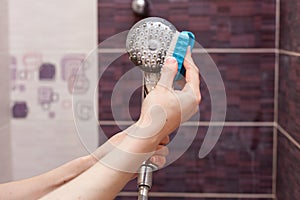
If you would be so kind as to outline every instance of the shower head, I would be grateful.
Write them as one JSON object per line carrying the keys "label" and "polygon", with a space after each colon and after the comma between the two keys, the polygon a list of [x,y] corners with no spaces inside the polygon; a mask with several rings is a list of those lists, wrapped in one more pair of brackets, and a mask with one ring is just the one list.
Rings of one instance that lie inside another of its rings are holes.
{"label": "shower head", "polygon": [[[162,67],[165,61],[166,57],[171,56],[175,57],[178,62],[178,72],[184,76],[185,71],[182,65],[188,45],[193,49],[194,41],[194,35],[190,32],[185,31],[181,32],[178,32],[173,24],[166,20],[161,18],[155,17],[150,17],[142,20],[138,22],[132,27],[128,33],[126,41],[126,49],[129,55],[130,60],[137,66],[139,66],[144,72],[151,73],[160,73]],[[176,77],[176,80],[180,79],[179,73]]]}
{"label": "shower head", "polygon": [[163,19],[155,17],[151,17],[142,20],[136,23],[130,30],[127,37],[126,44],[126,48],[131,60],[135,65],[140,67],[143,71],[147,72],[156,73],[160,72],[160,70],[163,64],[169,47],[173,36],[176,32],[176,28],[169,22]]}

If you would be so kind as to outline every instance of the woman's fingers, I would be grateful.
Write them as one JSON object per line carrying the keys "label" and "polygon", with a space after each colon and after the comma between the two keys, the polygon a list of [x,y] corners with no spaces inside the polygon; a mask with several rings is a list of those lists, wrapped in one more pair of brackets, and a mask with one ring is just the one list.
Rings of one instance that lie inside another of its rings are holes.
{"label": "woman's fingers", "polygon": [[160,143],[160,145],[167,145],[170,141],[170,137],[168,136],[166,136]]}
{"label": "woman's fingers", "polygon": [[158,168],[162,168],[166,163],[166,159],[165,156],[157,155],[155,155],[150,158],[151,163],[155,164]]}
{"label": "woman's fingers", "polygon": [[157,148],[157,149],[154,155],[168,156],[167,155],[169,154],[169,150],[167,146],[161,145],[160,144]]}
{"label": "woman's fingers", "polygon": [[192,58],[191,53],[190,47],[188,47],[186,55],[184,62],[184,66],[186,70],[186,82],[187,82],[184,88],[184,90],[189,90],[189,88],[192,89],[193,92],[197,100],[197,102],[200,102],[201,98],[200,89],[200,80],[199,71]]}
{"label": "woman's fingers", "polygon": [[172,88],[174,79],[177,72],[178,68],[177,60],[173,57],[168,57],[165,62],[164,66],[162,68],[161,77],[157,85],[160,86],[168,88]]}

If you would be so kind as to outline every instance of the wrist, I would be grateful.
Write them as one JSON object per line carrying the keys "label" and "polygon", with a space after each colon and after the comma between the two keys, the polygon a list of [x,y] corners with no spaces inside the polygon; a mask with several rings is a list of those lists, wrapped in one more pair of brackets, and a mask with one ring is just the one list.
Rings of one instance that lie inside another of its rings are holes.
{"label": "wrist", "polygon": [[158,117],[156,119],[152,120],[154,118],[145,117],[141,117],[138,121],[124,131],[126,134],[128,139],[131,139],[131,142],[136,143],[138,143],[143,144],[146,148],[147,146],[151,149],[155,150],[157,146],[163,138],[165,138],[166,134],[167,134],[164,129],[165,121],[165,119]]}
{"label": "wrist", "polygon": [[125,136],[120,144],[113,147],[110,152],[103,157],[100,161],[105,166],[115,170],[132,174],[136,173],[139,168],[144,161],[149,159],[154,153],[159,143],[158,137],[150,137],[144,138],[133,136],[136,130],[132,131],[132,125],[129,129],[124,130]]}

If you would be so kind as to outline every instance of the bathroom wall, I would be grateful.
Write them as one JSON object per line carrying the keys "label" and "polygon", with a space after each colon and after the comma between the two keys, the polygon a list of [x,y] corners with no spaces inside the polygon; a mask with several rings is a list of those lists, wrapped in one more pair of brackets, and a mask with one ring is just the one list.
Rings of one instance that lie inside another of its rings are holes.
{"label": "bathroom wall", "polygon": [[[85,124],[85,138],[91,139],[89,145],[94,147],[98,145],[98,139],[93,139],[98,136],[97,124],[91,121],[93,114],[93,106],[92,99],[85,101],[84,97],[94,93],[92,86],[97,84],[97,63],[92,63],[88,65],[82,65],[85,58],[97,45],[97,4],[95,0],[90,1],[72,0],[38,1],[30,0],[24,1],[10,0],[5,12],[9,11],[9,33],[11,77],[11,105],[12,125],[11,129],[12,139],[13,179],[19,179],[33,176],[54,168],[72,159],[88,153],[83,145],[74,122],[74,115],[79,119],[81,124]],[[80,104],[74,105],[71,100],[75,98],[83,100]],[[83,66],[84,70],[79,77],[77,70]],[[80,84],[75,84],[75,80],[81,80]],[[1,15],[3,9],[1,5]],[[72,88],[77,88],[76,92]]]}
{"label": "bathroom wall", "polygon": [[11,151],[10,120],[10,116],[9,107],[10,103],[9,86],[9,75],[10,77],[9,68],[9,61],[8,30],[8,0],[0,0],[0,60],[0,68],[1,80],[0,89],[1,93],[0,100],[0,156],[1,163],[0,164],[0,183],[8,181],[12,179],[11,168]]}
{"label": "bathroom wall", "polygon": [[[200,120],[194,120],[184,127],[184,134],[190,133],[196,129],[198,133],[190,148],[176,162],[154,174],[152,193],[153,199],[160,199],[164,197],[174,199],[275,199],[276,149],[276,131],[273,127],[274,123],[275,98],[276,22],[276,9],[279,5],[277,0],[181,0],[150,0],[151,16],[162,17],[172,22],[180,31],[185,30],[191,31],[196,35],[196,39],[210,54],[217,66],[222,76],[226,90],[228,107],[224,130],[217,144],[211,153],[203,159],[198,159],[198,153],[205,134],[208,128],[211,115],[210,98],[206,84],[202,80],[202,102],[200,106]],[[104,45],[99,50],[99,63],[107,64],[108,60],[115,60],[105,71],[100,79],[99,96],[99,116],[101,127],[106,135],[112,135],[122,128],[115,124],[128,125],[139,116],[140,99],[141,91],[139,87],[135,92],[129,102],[130,108],[130,115],[126,114],[127,110],[121,106],[129,104],[121,96],[116,100],[111,97],[114,89],[122,75],[134,68],[126,54],[119,57],[124,51],[124,39],[117,44]],[[122,31],[129,30],[134,23],[141,19],[133,15],[130,6],[132,0],[98,0],[98,35],[99,43],[104,42],[108,38]],[[128,184],[117,199],[136,199],[136,179]],[[122,87],[124,94],[132,92],[131,88],[141,83],[141,75],[131,77],[130,82]],[[194,58],[200,57],[201,53],[195,49]],[[111,109],[117,106],[121,112],[116,113]],[[213,88],[214,92],[220,88]],[[216,122],[214,126],[219,126]]]}
{"label": "bathroom wall", "polygon": [[300,183],[300,137],[299,133],[300,129],[300,109],[299,105],[300,89],[300,38],[300,2],[295,0],[283,0],[280,4],[280,47],[279,78],[278,113],[278,151],[277,196],[277,200],[283,200],[288,199],[290,200],[299,199],[300,193],[299,185]]}

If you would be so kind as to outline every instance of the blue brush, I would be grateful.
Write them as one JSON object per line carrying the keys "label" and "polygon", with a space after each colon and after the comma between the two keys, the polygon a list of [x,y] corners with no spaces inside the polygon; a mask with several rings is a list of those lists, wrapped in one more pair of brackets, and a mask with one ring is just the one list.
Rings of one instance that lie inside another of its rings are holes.
{"label": "blue brush", "polygon": [[176,32],[173,36],[171,43],[168,50],[167,51],[167,57],[170,56],[175,57],[178,63],[178,72],[175,78],[175,80],[180,80],[184,75],[185,77],[185,69],[183,66],[184,59],[187,51],[188,45],[189,47],[190,45],[191,51],[194,46],[195,37],[193,33],[186,31],[180,32],[176,31]]}

